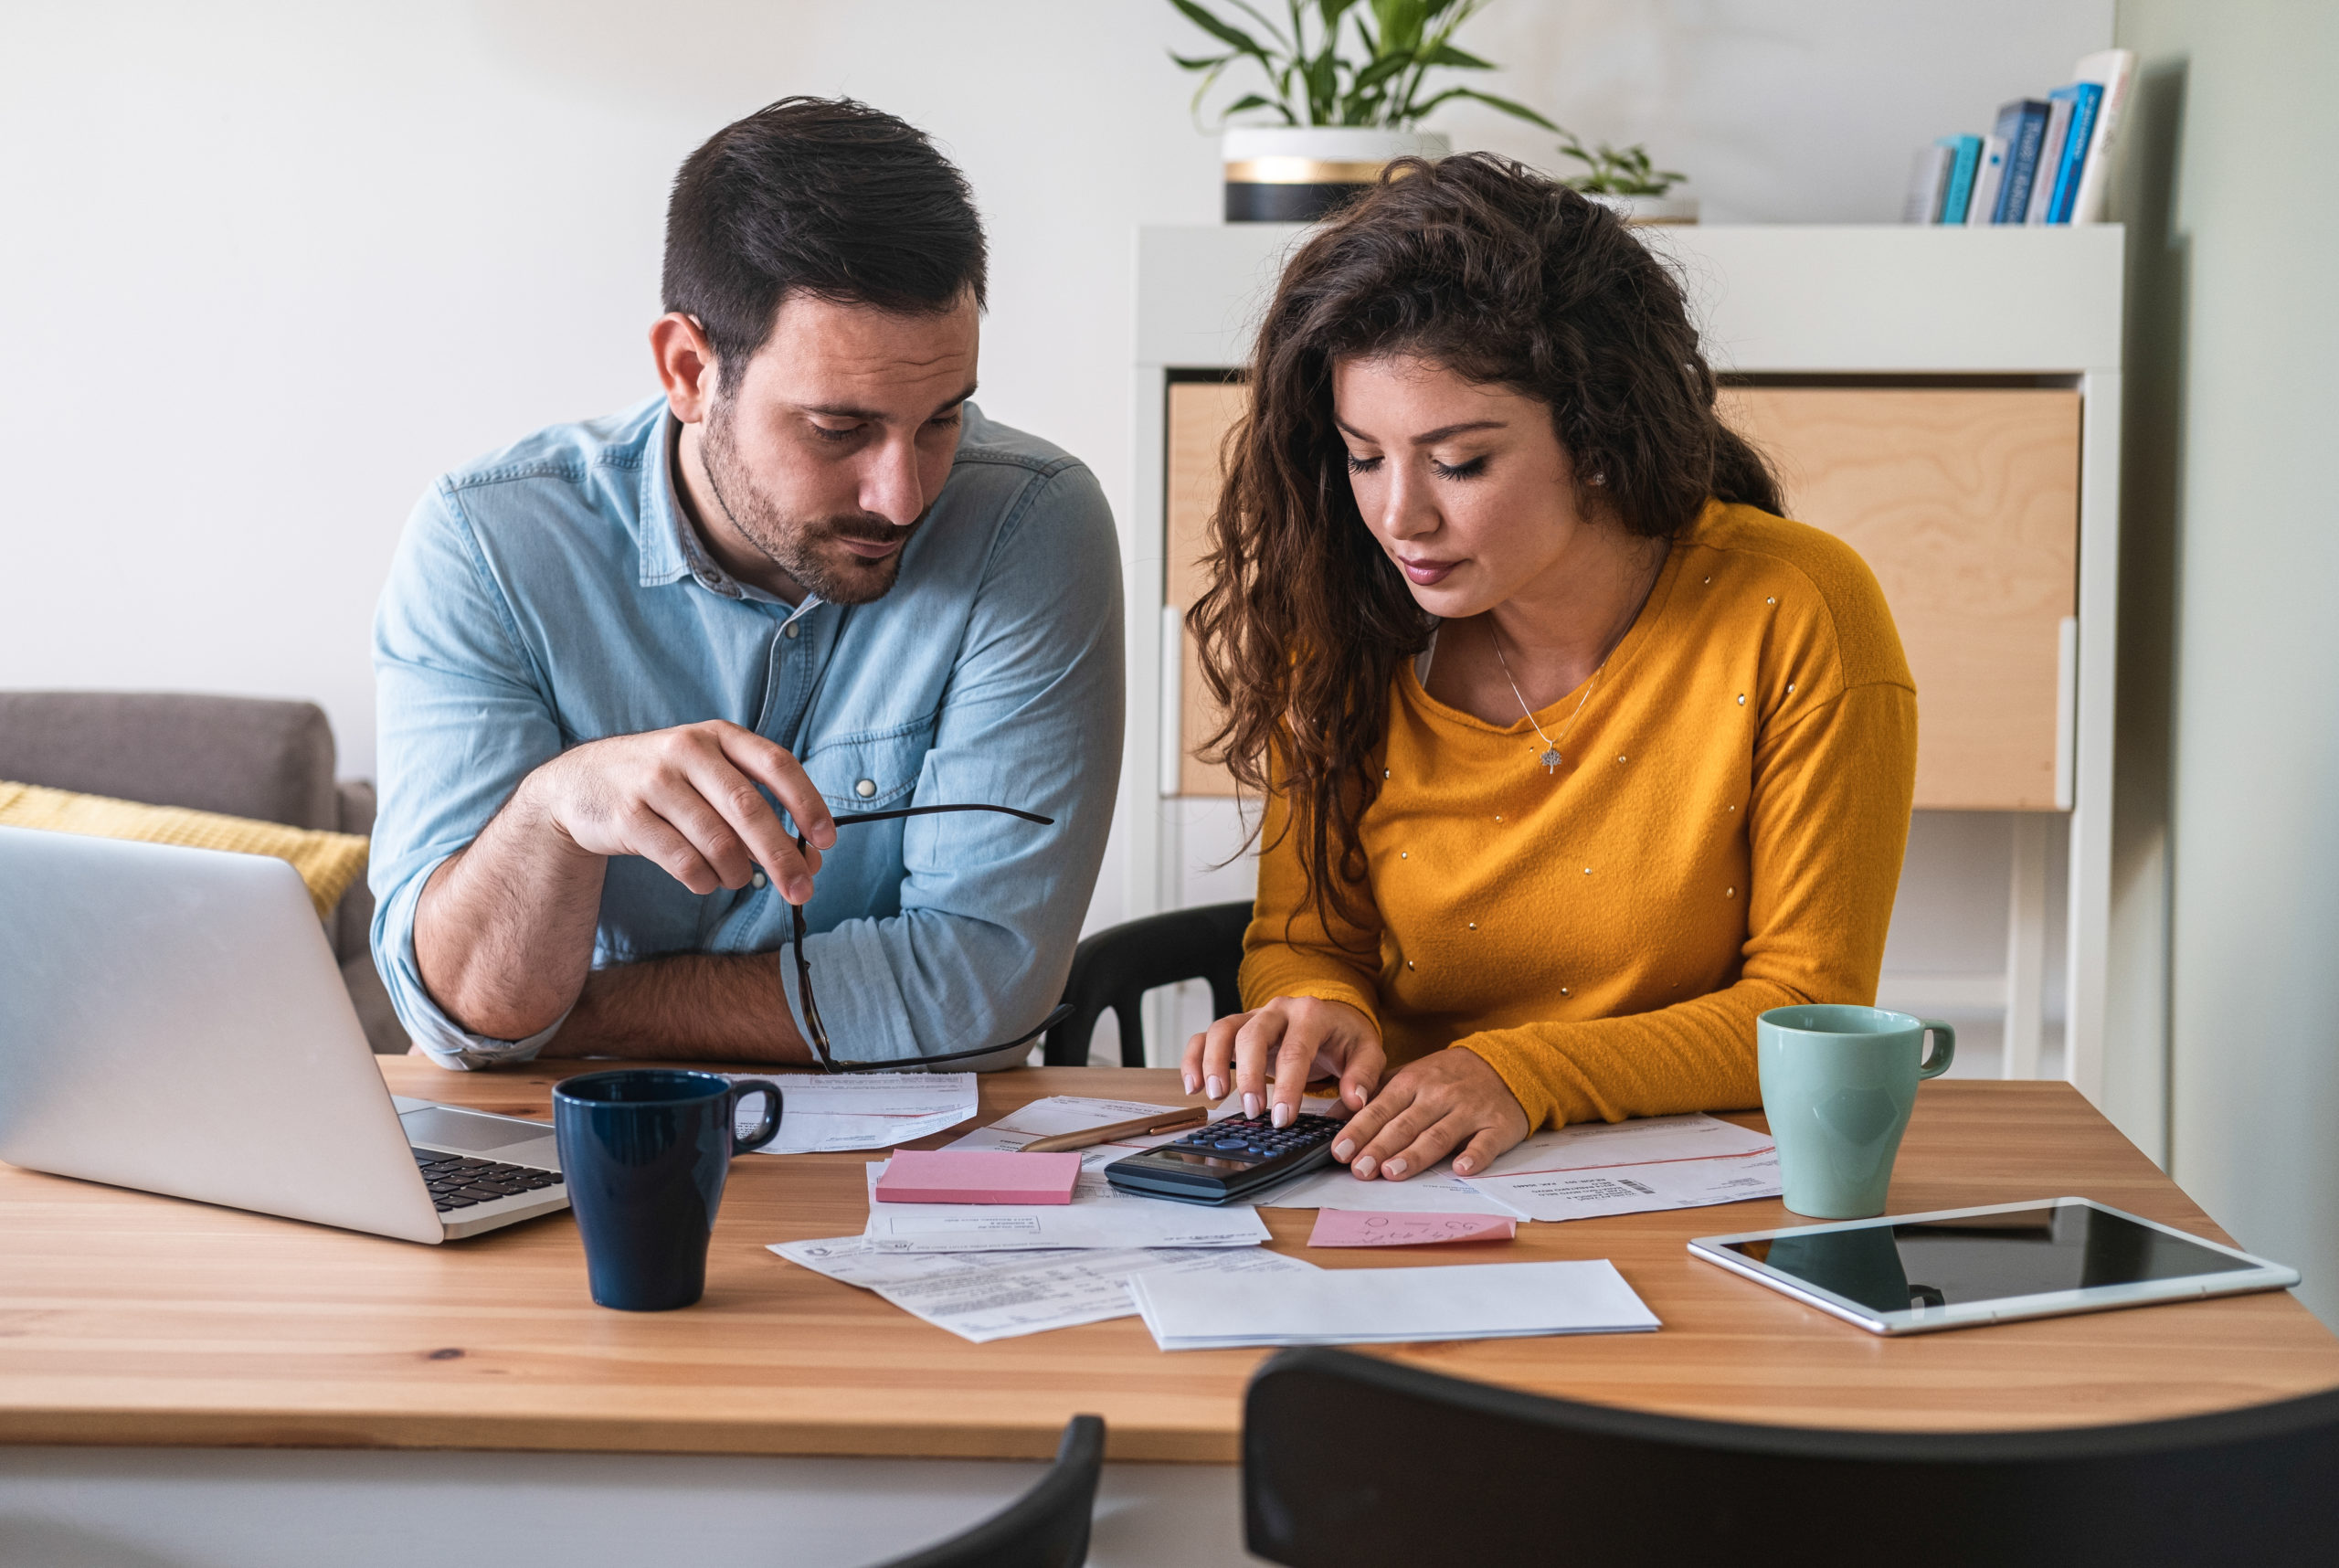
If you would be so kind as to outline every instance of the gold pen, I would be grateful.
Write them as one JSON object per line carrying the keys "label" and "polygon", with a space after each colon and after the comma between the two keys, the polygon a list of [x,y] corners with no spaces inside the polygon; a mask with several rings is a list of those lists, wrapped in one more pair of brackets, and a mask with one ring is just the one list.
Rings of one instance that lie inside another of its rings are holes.
{"label": "gold pen", "polygon": [[1203,1125],[1208,1119],[1208,1107],[1197,1107],[1180,1110],[1158,1112],[1140,1118],[1067,1133],[1042,1137],[1021,1147],[1021,1152],[1052,1152],[1076,1150],[1124,1138],[1147,1136],[1181,1130]]}

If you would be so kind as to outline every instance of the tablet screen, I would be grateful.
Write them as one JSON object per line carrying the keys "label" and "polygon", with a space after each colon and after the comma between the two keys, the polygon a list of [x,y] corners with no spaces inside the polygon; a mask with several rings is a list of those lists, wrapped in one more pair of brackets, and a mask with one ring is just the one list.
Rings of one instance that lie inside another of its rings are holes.
{"label": "tablet screen", "polygon": [[1727,1249],[1877,1311],[1889,1312],[2249,1269],[2258,1266],[2110,1213],[2076,1203],[2046,1203],[2006,1212],[1779,1236],[1727,1244]]}

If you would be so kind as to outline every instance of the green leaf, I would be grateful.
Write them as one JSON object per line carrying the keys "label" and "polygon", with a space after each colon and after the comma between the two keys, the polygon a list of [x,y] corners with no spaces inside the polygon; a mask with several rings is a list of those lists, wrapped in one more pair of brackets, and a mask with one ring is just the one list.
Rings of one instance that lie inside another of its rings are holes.
{"label": "green leaf", "polygon": [[1495,69],[1494,63],[1462,50],[1448,43],[1442,42],[1419,56],[1421,63],[1426,65],[1474,69]]}
{"label": "green leaf", "polygon": [[1456,88],[1438,96],[1440,100],[1454,95],[1463,96],[1483,102],[1502,111],[1548,130],[1557,131],[1559,127],[1537,111],[1517,101],[1468,88]]}
{"label": "green leaf", "polygon": [[1351,90],[1353,95],[1366,93],[1403,71],[1410,63],[1404,57],[1388,56],[1373,61],[1357,73]]}
{"label": "green leaf", "polygon": [[1224,66],[1236,57],[1232,55],[1214,57],[1182,57],[1171,51],[1170,58],[1180,68],[1191,70],[1210,69]]}
{"label": "green leaf", "polygon": [[1242,53],[1255,57],[1265,63],[1269,63],[1268,54],[1253,37],[1243,30],[1219,19],[1192,0],[1170,0],[1171,4],[1191,22]]}
{"label": "green leaf", "polygon": [[1340,20],[1356,4],[1358,0],[1318,0],[1318,10],[1329,41],[1330,36],[1336,33]]}
{"label": "green leaf", "polygon": [[1258,108],[1281,108],[1275,101],[1260,94],[1250,93],[1228,105],[1222,112],[1227,116]]}

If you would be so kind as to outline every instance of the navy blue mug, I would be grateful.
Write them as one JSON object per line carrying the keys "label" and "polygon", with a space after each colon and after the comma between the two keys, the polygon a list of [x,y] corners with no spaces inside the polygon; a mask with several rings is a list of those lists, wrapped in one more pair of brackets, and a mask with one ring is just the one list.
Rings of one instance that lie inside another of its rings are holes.
{"label": "navy blue mug", "polygon": [[[644,1069],[598,1073],[563,1080],[554,1090],[555,1126],[566,1187],[583,1239],[593,1300],[603,1307],[640,1312],[690,1307],[703,1296],[709,1240],[733,1155],[769,1144],[778,1130],[784,1108],[781,1089],[767,1080],[729,1081],[710,1073]],[[757,1094],[767,1096],[767,1113],[749,1137],[734,1136],[737,1101]]]}

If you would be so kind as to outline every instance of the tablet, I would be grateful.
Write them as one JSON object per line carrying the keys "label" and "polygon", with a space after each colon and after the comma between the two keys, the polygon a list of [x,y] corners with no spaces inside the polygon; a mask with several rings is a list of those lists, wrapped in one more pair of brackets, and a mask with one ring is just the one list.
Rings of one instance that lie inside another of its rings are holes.
{"label": "tablet", "polygon": [[1897,1335],[2292,1287],[2301,1279],[2297,1271],[2082,1198],[2063,1198],[1699,1238],[1689,1242],[1689,1252],[1880,1335]]}

